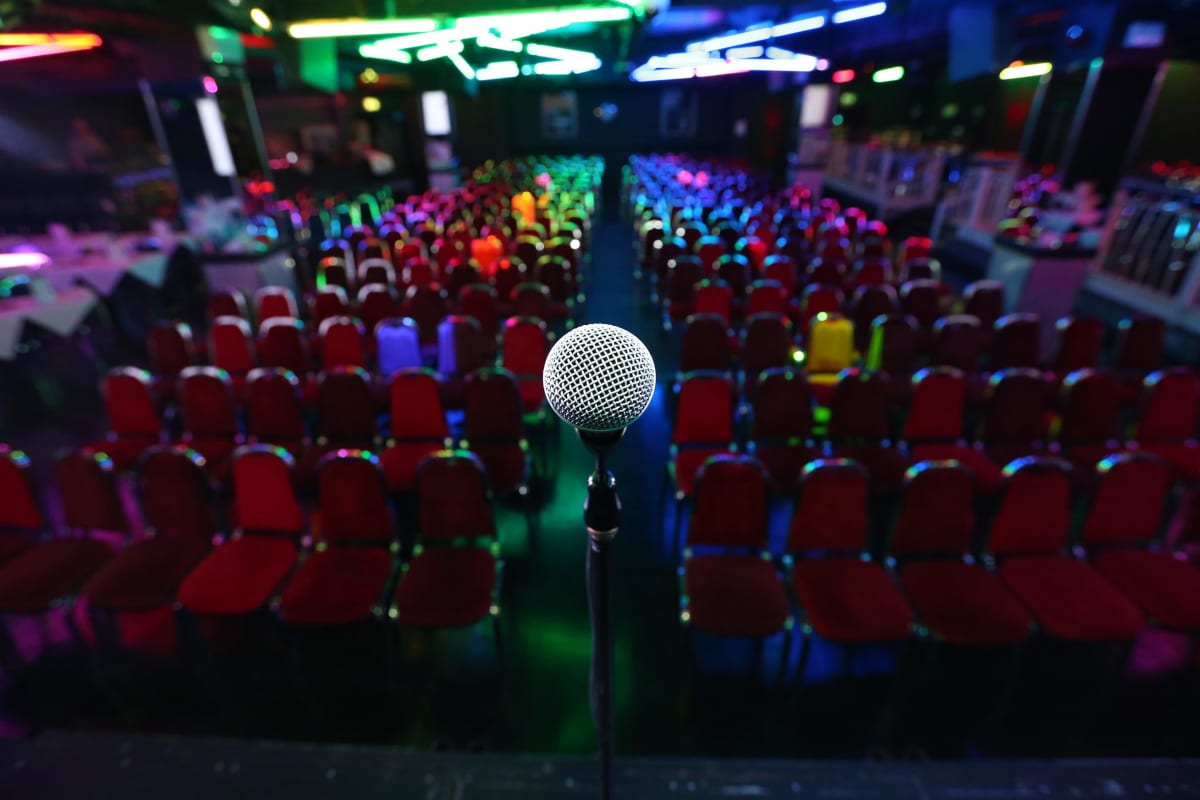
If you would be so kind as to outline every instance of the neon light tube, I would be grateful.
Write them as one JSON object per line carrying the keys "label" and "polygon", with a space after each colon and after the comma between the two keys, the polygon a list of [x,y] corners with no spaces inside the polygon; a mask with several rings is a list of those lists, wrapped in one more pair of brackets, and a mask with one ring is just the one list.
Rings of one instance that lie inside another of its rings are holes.
{"label": "neon light tube", "polygon": [[502,61],[500,62],[492,62],[477,70],[475,76],[477,80],[482,81],[505,79],[518,77],[520,73],[519,65],[514,61]]}
{"label": "neon light tube", "polygon": [[477,37],[475,41],[478,46],[493,49],[516,53],[523,52],[524,46],[521,42],[502,38],[491,33],[486,33]]}
{"label": "neon light tube", "polygon": [[872,81],[876,83],[886,83],[899,81],[905,76],[905,68],[902,66],[895,66],[877,70],[872,75]]}
{"label": "neon light tube", "polygon": [[461,54],[464,48],[462,42],[458,41],[421,49],[416,51],[415,55],[418,61],[425,62],[441,57],[446,57],[453,55]]}
{"label": "neon light tube", "polygon": [[878,16],[884,14],[887,10],[887,2],[877,2],[870,4],[835,12],[832,18],[833,24],[842,24]]}
{"label": "neon light tube", "polygon": [[475,71],[458,52],[452,52],[447,54],[448,59],[466,79],[470,80],[474,79],[476,75]]}
{"label": "neon light tube", "polygon": [[1018,62],[1014,62],[999,73],[999,80],[1010,80],[1044,75],[1052,72],[1052,64],[1045,62],[1026,64]]}
{"label": "neon light tube", "polygon": [[408,52],[401,50],[392,50],[385,48],[380,48],[375,45],[362,45],[359,49],[360,55],[364,57],[392,61],[403,64],[410,64],[412,61],[412,57]]}
{"label": "neon light tube", "polygon": [[296,23],[287,26],[290,37],[299,39],[398,34],[411,34],[435,31],[439,25],[432,18],[423,18],[388,20],[369,20],[358,18],[344,19],[314,20]]}
{"label": "neon light tube", "polygon": [[7,62],[93,49],[100,46],[102,42],[101,38],[93,34],[79,34],[62,37],[51,43],[12,47],[0,51],[0,62]]}

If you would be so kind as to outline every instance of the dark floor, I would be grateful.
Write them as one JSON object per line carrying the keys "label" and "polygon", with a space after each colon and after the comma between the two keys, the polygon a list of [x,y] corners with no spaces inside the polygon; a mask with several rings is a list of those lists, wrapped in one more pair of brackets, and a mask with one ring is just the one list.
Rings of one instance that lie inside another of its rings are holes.
{"label": "dark floor", "polygon": [[[773,757],[1171,756],[1200,754],[1200,681],[1195,670],[1178,668],[1191,660],[1189,642],[1159,633],[1148,634],[1132,654],[1137,676],[1125,677],[1124,653],[1096,652],[1035,641],[1020,654],[862,648],[850,654],[818,640],[802,681],[795,675],[799,640],[791,641],[786,679],[775,686],[782,636],[764,645],[685,635],[677,617],[676,564],[657,504],[669,430],[666,401],[675,350],[632,280],[629,226],[611,222],[597,226],[585,320],[620,324],[643,338],[655,354],[661,382],[651,406],[615,451],[611,466],[618,478],[626,519],[614,547],[617,745],[620,754]],[[541,534],[535,551],[514,508],[500,512],[505,566],[502,623],[504,653],[498,661],[490,628],[436,635],[403,634],[389,652],[380,626],[303,633],[282,630],[267,617],[205,631],[204,641],[221,644],[179,655],[102,657],[70,644],[60,618],[43,630],[21,621],[21,640],[53,639],[26,672],[8,681],[0,708],[12,734],[54,727],[398,744],[410,747],[580,754],[596,747],[586,694],[590,641],[583,576],[586,538],[580,516],[589,461],[572,434],[564,429],[550,483],[541,487]],[[38,389],[53,420],[30,426],[7,422],[3,438],[28,451],[44,475],[56,448],[94,440],[102,429],[97,395],[76,377],[67,391],[55,386],[52,373]],[[175,626],[166,612],[134,621],[133,634],[169,651]],[[91,363],[97,378],[105,364]]]}

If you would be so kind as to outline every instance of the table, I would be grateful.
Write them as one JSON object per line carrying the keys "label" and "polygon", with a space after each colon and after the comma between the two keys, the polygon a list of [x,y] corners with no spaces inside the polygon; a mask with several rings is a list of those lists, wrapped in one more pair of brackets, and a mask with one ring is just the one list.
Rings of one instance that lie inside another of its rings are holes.
{"label": "table", "polygon": [[16,358],[25,325],[31,322],[64,337],[71,336],[100,300],[95,293],[84,287],[73,287],[57,293],[53,299],[45,301],[30,297],[0,299],[0,360],[10,361]]}
{"label": "table", "polygon": [[30,271],[16,266],[12,271],[25,272],[32,277],[46,281],[54,291],[62,291],[82,283],[92,287],[104,297],[111,295],[124,276],[129,275],[154,288],[160,288],[165,281],[169,257],[176,247],[188,244],[184,239],[161,240],[154,251],[140,249],[140,245],[148,240],[147,234],[118,234],[78,234],[66,241],[56,240],[46,236],[0,239],[0,253],[37,252],[49,256],[50,262]]}

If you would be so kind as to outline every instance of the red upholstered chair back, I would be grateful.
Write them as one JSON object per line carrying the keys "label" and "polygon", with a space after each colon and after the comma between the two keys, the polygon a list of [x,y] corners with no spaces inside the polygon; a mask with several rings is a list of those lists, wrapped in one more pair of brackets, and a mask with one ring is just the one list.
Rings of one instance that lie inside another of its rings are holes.
{"label": "red upholstered chair back", "polygon": [[393,376],[390,386],[391,436],[398,440],[411,440],[444,439],[449,436],[437,375],[431,370],[414,368],[399,371]]}
{"label": "red upholstered chair back", "polygon": [[768,369],[760,375],[755,395],[751,438],[758,440],[793,440],[799,445],[811,436],[813,398],[811,388],[803,371],[787,367]]}
{"label": "red upholstered chair back", "polygon": [[1200,412],[1200,379],[1188,368],[1180,367],[1150,374],[1144,379],[1144,394],[1140,417],[1135,438],[1142,442],[1183,442],[1195,440],[1197,432],[1197,417]]}
{"label": "red upholstered chair back", "polygon": [[23,451],[13,449],[6,445],[0,445],[0,497],[4,497],[4,502],[0,504],[0,529],[38,530],[45,527],[45,519],[34,490],[34,485],[30,476],[30,460]]}
{"label": "red upholstered chair back", "polygon": [[280,444],[301,441],[305,435],[304,417],[301,409],[299,381],[293,372],[278,368],[258,368],[248,375],[246,410],[247,434],[256,441]]}
{"label": "red upholstered chair back", "polygon": [[266,321],[260,326],[257,342],[259,360],[263,367],[289,370],[298,376],[306,376],[310,369],[309,349],[304,325],[301,321],[289,318],[277,317]]}
{"label": "red upholstered chair back", "polygon": [[129,524],[118,490],[113,462],[101,452],[89,447],[59,455],[55,465],[55,478],[66,525],[69,529],[85,531],[103,531],[128,533]]}
{"label": "red upholstered chair back", "polygon": [[1017,459],[1005,468],[1005,485],[1000,506],[991,524],[987,547],[989,551],[997,555],[1047,553],[1059,553],[1066,543],[1071,521],[1071,473],[1069,464],[1058,459],[1035,457]]}
{"label": "red upholstered chair back", "polygon": [[1172,489],[1172,472],[1169,464],[1153,456],[1140,454],[1123,453],[1107,457],[1098,464],[1099,481],[1081,532],[1081,541],[1086,545],[1109,544],[1149,544],[1161,536],[1167,501]]}
{"label": "red upholstered chair back", "polygon": [[869,522],[867,513],[868,503],[868,477],[864,468],[856,462],[848,459],[818,459],[807,464],[802,471],[794,509],[789,528],[788,551],[795,553],[823,551],[848,553],[865,551],[867,545]]}
{"label": "red upholstered chair back", "polygon": [[394,522],[378,457],[370,453],[359,450],[339,450],[325,455],[317,466],[319,515],[314,526],[316,537],[324,541],[350,540],[386,543],[393,538]]}
{"label": "red upholstered chair back", "polygon": [[695,506],[689,520],[687,540],[689,546],[711,546],[761,548],[767,545],[767,480],[761,465],[750,456],[726,454],[709,458],[700,468],[693,491]]}
{"label": "red upholstered chair back", "polygon": [[494,518],[483,465],[474,454],[462,450],[444,451],[426,459],[417,470],[417,488],[420,523],[419,535],[422,540],[449,540],[461,538],[493,537],[495,533]]}
{"label": "red upholstered chair back", "polygon": [[277,533],[299,535],[305,528],[304,512],[296,495],[293,482],[294,459],[285,450],[267,445],[257,444],[240,447],[233,455],[234,514],[233,524],[247,532]]}
{"label": "red upholstered chair back", "polygon": [[965,387],[962,372],[950,367],[924,368],[913,376],[913,395],[901,438],[908,442],[941,442],[957,440],[963,436],[965,405]]}
{"label": "red upholstered chair back", "polygon": [[227,438],[231,440],[238,434],[237,415],[229,376],[225,371],[214,367],[189,367],[181,373],[180,403],[185,436],[207,439]]}
{"label": "red upholstered chair back", "polygon": [[910,467],[905,476],[904,497],[894,525],[890,551],[898,555],[947,555],[970,554],[975,522],[973,507],[974,480],[969,470],[954,461],[924,461]]}
{"label": "red upholstered chair back", "polygon": [[734,440],[733,421],[733,385],[730,377],[721,373],[697,372],[684,375],[680,385],[675,425],[672,436],[672,443],[676,445],[707,444],[723,444]]}
{"label": "red upholstered chair back", "polygon": [[130,367],[117,367],[109,371],[104,380],[103,387],[110,432],[119,437],[133,437],[156,438],[162,430],[150,374],[143,370]]}
{"label": "red upholstered chair back", "polygon": [[140,459],[138,474],[138,493],[142,516],[148,528],[160,535],[177,535],[211,539],[219,530],[216,498],[206,473],[204,458],[189,448],[179,445],[161,445],[148,448]]}

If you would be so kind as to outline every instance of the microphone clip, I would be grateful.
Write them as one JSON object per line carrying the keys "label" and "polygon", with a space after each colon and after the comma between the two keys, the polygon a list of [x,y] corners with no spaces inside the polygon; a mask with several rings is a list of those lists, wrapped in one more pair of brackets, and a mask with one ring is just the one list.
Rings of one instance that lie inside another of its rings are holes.
{"label": "microphone clip", "polygon": [[619,528],[621,519],[621,504],[617,494],[615,478],[606,466],[606,456],[609,449],[623,436],[625,429],[609,432],[599,433],[577,429],[577,433],[585,445],[596,457],[596,466],[588,481],[588,491],[584,509],[584,522],[592,539],[604,541],[614,538]]}

